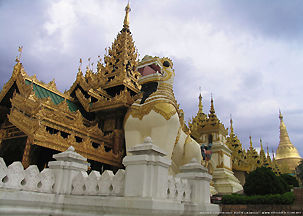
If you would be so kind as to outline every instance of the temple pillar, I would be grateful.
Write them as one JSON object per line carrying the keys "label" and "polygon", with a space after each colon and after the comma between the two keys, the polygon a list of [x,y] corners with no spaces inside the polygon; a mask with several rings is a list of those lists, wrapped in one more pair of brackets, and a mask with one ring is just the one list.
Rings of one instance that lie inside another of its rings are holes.
{"label": "temple pillar", "polygon": [[115,154],[119,152],[122,152],[122,148],[123,136],[123,131],[120,129],[115,129],[113,130],[114,136],[113,151]]}
{"label": "temple pillar", "polygon": [[6,132],[4,129],[0,129],[0,148],[1,150],[3,140],[5,136]]}
{"label": "temple pillar", "polygon": [[26,142],[24,149],[22,160],[22,165],[23,165],[25,169],[30,165],[30,153],[32,142],[30,138],[28,136]]}

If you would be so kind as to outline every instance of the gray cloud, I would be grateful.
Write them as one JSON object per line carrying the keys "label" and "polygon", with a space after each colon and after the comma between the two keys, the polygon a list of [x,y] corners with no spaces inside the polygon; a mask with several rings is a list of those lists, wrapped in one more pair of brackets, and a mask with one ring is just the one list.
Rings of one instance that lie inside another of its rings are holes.
{"label": "gray cloud", "polygon": [[288,1],[284,0],[268,1],[256,0],[252,1],[246,0],[242,1],[234,0],[229,1],[221,1],[220,4],[222,10],[225,15],[224,18],[227,18],[226,22],[231,22],[241,29],[248,29],[253,32],[257,32],[276,38],[282,38],[286,40],[295,39],[302,40],[303,26],[303,2],[299,0]]}

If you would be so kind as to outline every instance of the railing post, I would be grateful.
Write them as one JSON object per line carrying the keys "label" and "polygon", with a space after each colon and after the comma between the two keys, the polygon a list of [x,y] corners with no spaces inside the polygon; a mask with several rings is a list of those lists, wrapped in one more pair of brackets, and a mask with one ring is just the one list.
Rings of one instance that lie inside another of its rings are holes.
{"label": "railing post", "polygon": [[163,156],[167,155],[158,147],[152,144],[152,141],[150,137],[146,137],[143,144],[136,145],[127,151],[132,154],[127,156],[123,159],[123,163],[126,167],[125,182],[125,186],[124,195],[127,197],[141,197],[154,198],[165,199],[167,190],[168,180],[168,168],[172,162]]}
{"label": "railing post", "polygon": [[75,152],[74,146],[70,146],[65,152],[63,152],[53,155],[53,158],[57,159],[55,160],[57,161],[50,161],[48,164],[49,168],[51,169],[55,176],[54,192],[58,194],[70,194],[72,189],[72,181],[75,176],[80,172],[83,171],[87,171],[89,164],[86,158]]}
{"label": "railing post", "polygon": [[210,203],[210,182],[212,178],[212,177],[208,172],[206,168],[196,161],[196,159],[193,159],[190,163],[184,165],[184,166],[180,167],[180,172],[181,173],[177,174],[177,177],[188,179],[189,182],[192,188],[191,187],[192,195],[192,202],[194,203],[201,204],[205,204]]}

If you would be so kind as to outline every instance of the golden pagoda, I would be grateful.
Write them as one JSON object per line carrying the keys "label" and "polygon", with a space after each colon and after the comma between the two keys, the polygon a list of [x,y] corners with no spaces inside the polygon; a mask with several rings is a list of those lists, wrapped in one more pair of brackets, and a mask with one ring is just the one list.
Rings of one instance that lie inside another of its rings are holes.
{"label": "golden pagoda", "polygon": [[265,166],[267,163],[267,161],[264,149],[263,150],[263,145],[261,137],[260,140],[260,146],[261,148],[259,154],[260,160],[259,167]]}
{"label": "golden pagoda", "polygon": [[271,167],[273,171],[276,175],[280,175],[281,174],[280,169],[277,163],[274,155],[274,151],[272,149],[272,160]]}
{"label": "golden pagoda", "polygon": [[137,53],[129,27],[129,17],[130,7],[127,3],[125,16],[122,29],[104,57],[104,64],[99,57],[97,65],[97,72],[93,73],[92,64],[88,65],[84,77],[81,68],[82,62],[81,58],[76,79],[68,91],[63,93],[57,90],[55,82],[43,83],[34,76],[27,75],[20,60],[22,48],[18,48],[20,53],[11,77],[0,92],[0,157],[4,158],[6,164],[21,160],[25,168],[32,164],[38,165],[39,169],[43,169],[52,158],[53,154],[66,150],[69,146],[73,145],[77,152],[86,157],[91,165],[92,169],[101,171],[105,169],[110,169],[114,170],[122,167],[122,159],[125,154],[125,142],[123,126],[123,120],[128,108],[137,97],[141,87],[138,81],[140,74],[137,70]]}
{"label": "golden pagoda", "polygon": [[240,141],[234,132],[233,125],[233,121],[231,117],[230,119],[230,133],[228,137],[227,138],[227,145],[232,152],[232,167],[233,171],[242,171],[249,172],[251,169],[250,164],[248,163],[246,150],[242,148],[242,145]]}
{"label": "golden pagoda", "polygon": [[302,159],[294,145],[291,143],[283,118],[281,111],[279,111],[280,127],[280,140],[279,145],[276,152],[276,160],[277,164],[281,167],[281,173],[294,173],[296,167]]}
{"label": "golden pagoda", "polygon": [[272,161],[269,154],[269,149],[267,145],[267,149],[266,160],[264,164],[265,167],[272,168]]}
{"label": "golden pagoda", "polygon": [[192,119],[189,123],[189,127],[191,131],[191,136],[193,136],[198,143],[201,143],[202,141],[200,136],[201,134],[201,130],[200,132],[199,128],[203,128],[205,125],[207,120],[207,116],[203,111],[202,99],[202,95],[200,93],[199,98],[199,103],[198,107],[199,107],[197,115],[194,117]]}
{"label": "golden pagoda", "polygon": [[[206,165],[210,174],[212,174],[213,178],[213,185],[215,189],[219,193],[232,193],[237,192],[243,190],[242,186],[245,180],[245,176],[240,173],[233,172],[233,163],[242,165],[242,161],[235,152],[234,152],[228,147],[226,137],[228,135],[228,131],[221,122],[218,118],[215,112],[214,103],[213,97],[211,95],[211,104],[209,114],[207,115],[203,113],[202,104],[202,97],[200,93],[199,98],[199,109],[197,114],[189,123],[189,127],[191,132],[191,136],[203,147],[207,146],[207,148],[211,150],[212,154],[211,159]],[[235,146],[239,144],[235,141]]]}
{"label": "golden pagoda", "polygon": [[248,150],[247,151],[247,160],[250,165],[250,171],[252,171],[256,169],[258,167],[259,167],[260,162],[260,158],[258,153],[254,147],[253,146],[252,142],[252,138],[253,137],[249,136],[250,144],[250,146]]}

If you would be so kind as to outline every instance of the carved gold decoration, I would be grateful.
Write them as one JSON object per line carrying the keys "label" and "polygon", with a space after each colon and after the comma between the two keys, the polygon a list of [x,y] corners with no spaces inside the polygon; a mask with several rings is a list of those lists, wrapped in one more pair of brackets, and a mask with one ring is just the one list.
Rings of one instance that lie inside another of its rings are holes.
{"label": "carved gold decoration", "polygon": [[148,114],[153,110],[161,115],[167,120],[169,120],[177,111],[175,107],[170,103],[167,103],[167,101],[159,101],[157,100],[141,106],[132,106],[130,109],[129,114],[133,116],[132,117],[141,119],[142,120],[144,116]]}
{"label": "carved gold decoration", "polygon": [[[55,80],[54,79],[48,83],[44,83],[44,82],[38,80],[36,76],[36,75],[31,76],[25,75],[24,78],[24,80],[28,80],[29,81],[33,84],[35,84],[42,87],[47,90],[56,94],[64,98],[69,100],[73,100],[68,94],[64,94],[59,91],[56,86]],[[24,84],[26,85],[25,82]]]}
{"label": "carved gold decoration", "polygon": [[119,85],[123,85],[131,90],[136,93],[140,92],[141,86],[137,83],[141,75],[136,69],[137,65],[137,56],[138,56],[131,33],[129,27],[128,14],[129,10],[127,10],[125,19],[126,19],[128,24],[124,24],[123,28],[118,34],[111,47],[109,48],[107,53],[104,57],[104,66],[99,60],[98,65],[98,75],[102,89],[106,89],[111,88]]}
{"label": "carved gold decoration", "polygon": [[226,144],[231,151],[232,151],[231,155],[232,165],[232,169],[240,171],[244,171],[249,172],[251,171],[251,165],[247,159],[247,155],[246,151],[242,148],[242,145],[240,141],[236,135],[235,135],[233,127],[233,122],[231,118],[230,120],[230,133],[226,140],[227,140]]}
{"label": "carved gold decoration", "polygon": [[59,133],[55,134],[51,134],[41,127],[37,131],[34,137],[34,144],[59,151],[63,151],[71,145],[75,147],[76,151],[85,157],[89,159],[113,165],[114,166],[120,167],[122,160],[123,152],[118,152],[117,154],[113,153],[113,150],[106,152],[104,147],[104,143],[101,143],[97,148],[93,148],[92,141],[89,137],[85,138],[82,142],[78,143],[75,140],[75,136],[71,135],[64,139]]}
{"label": "carved gold decoration", "polygon": [[77,89],[75,92],[78,99],[81,104],[87,113],[88,111],[89,113],[89,107],[90,103],[89,99],[85,98],[85,97],[82,93],[80,89]]}
{"label": "carved gold decoration", "polygon": [[[182,127],[179,127],[175,141],[173,149],[176,149],[176,146],[178,143],[181,135]],[[171,158],[174,159],[174,154],[175,150],[174,152],[173,150]],[[175,165],[176,170],[177,168],[177,166]],[[171,160],[174,161],[176,160]]]}
{"label": "carved gold decoration", "polygon": [[30,156],[31,142],[32,142],[31,138],[28,137],[26,141],[24,150],[22,160],[22,164],[24,168],[27,168],[30,164],[30,159],[29,154]]}
{"label": "carved gold decoration", "polygon": [[29,117],[28,117],[21,112],[16,109],[13,108],[8,116],[8,120],[22,131],[28,135],[28,136],[32,136],[39,127],[39,123],[38,120],[33,119]]}
{"label": "carved gold decoration", "polygon": [[213,133],[217,134],[217,136],[213,136],[213,141],[219,141],[220,136],[218,135],[221,134],[222,136],[226,136],[228,134],[227,131],[216,115],[213,102],[213,98],[211,98],[211,105],[210,112],[208,116],[203,112],[202,105],[202,97],[203,96],[199,95],[199,110],[196,116],[192,118],[188,125],[193,137],[199,142],[203,142],[201,139],[201,134],[209,134],[213,135]]}
{"label": "carved gold decoration", "polygon": [[[71,145],[75,146],[77,150],[89,159],[109,164],[120,167],[122,161],[123,151],[117,150],[115,154],[110,149],[107,153],[103,146],[108,146],[109,148],[113,148],[113,134],[105,135],[95,122],[90,122],[84,119],[79,111],[71,112],[68,107],[66,100],[57,105],[54,104],[50,98],[46,98],[40,99],[31,94],[24,96],[15,93],[11,100],[12,104],[12,108],[10,113],[8,116],[8,120],[29,136],[33,137],[33,144],[39,145],[48,148],[63,151]],[[45,130],[47,126],[58,131],[54,134],[51,134]],[[71,135],[66,138],[62,138],[61,131]],[[76,143],[76,136],[80,137],[82,141]],[[25,163],[26,161],[27,153],[25,151],[24,158]],[[100,147],[95,146],[96,148],[93,147],[93,142]]]}
{"label": "carved gold decoration", "polygon": [[123,106],[129,107],[134,101],[134,97],[131,96],[129,91],[125,90],[123,91],[122,91],[117,95],[115,97],[109,98],[104,98],[104,97],[91,105],[90,110],[92,112],[107,109],[112,109],[117,108]]}

